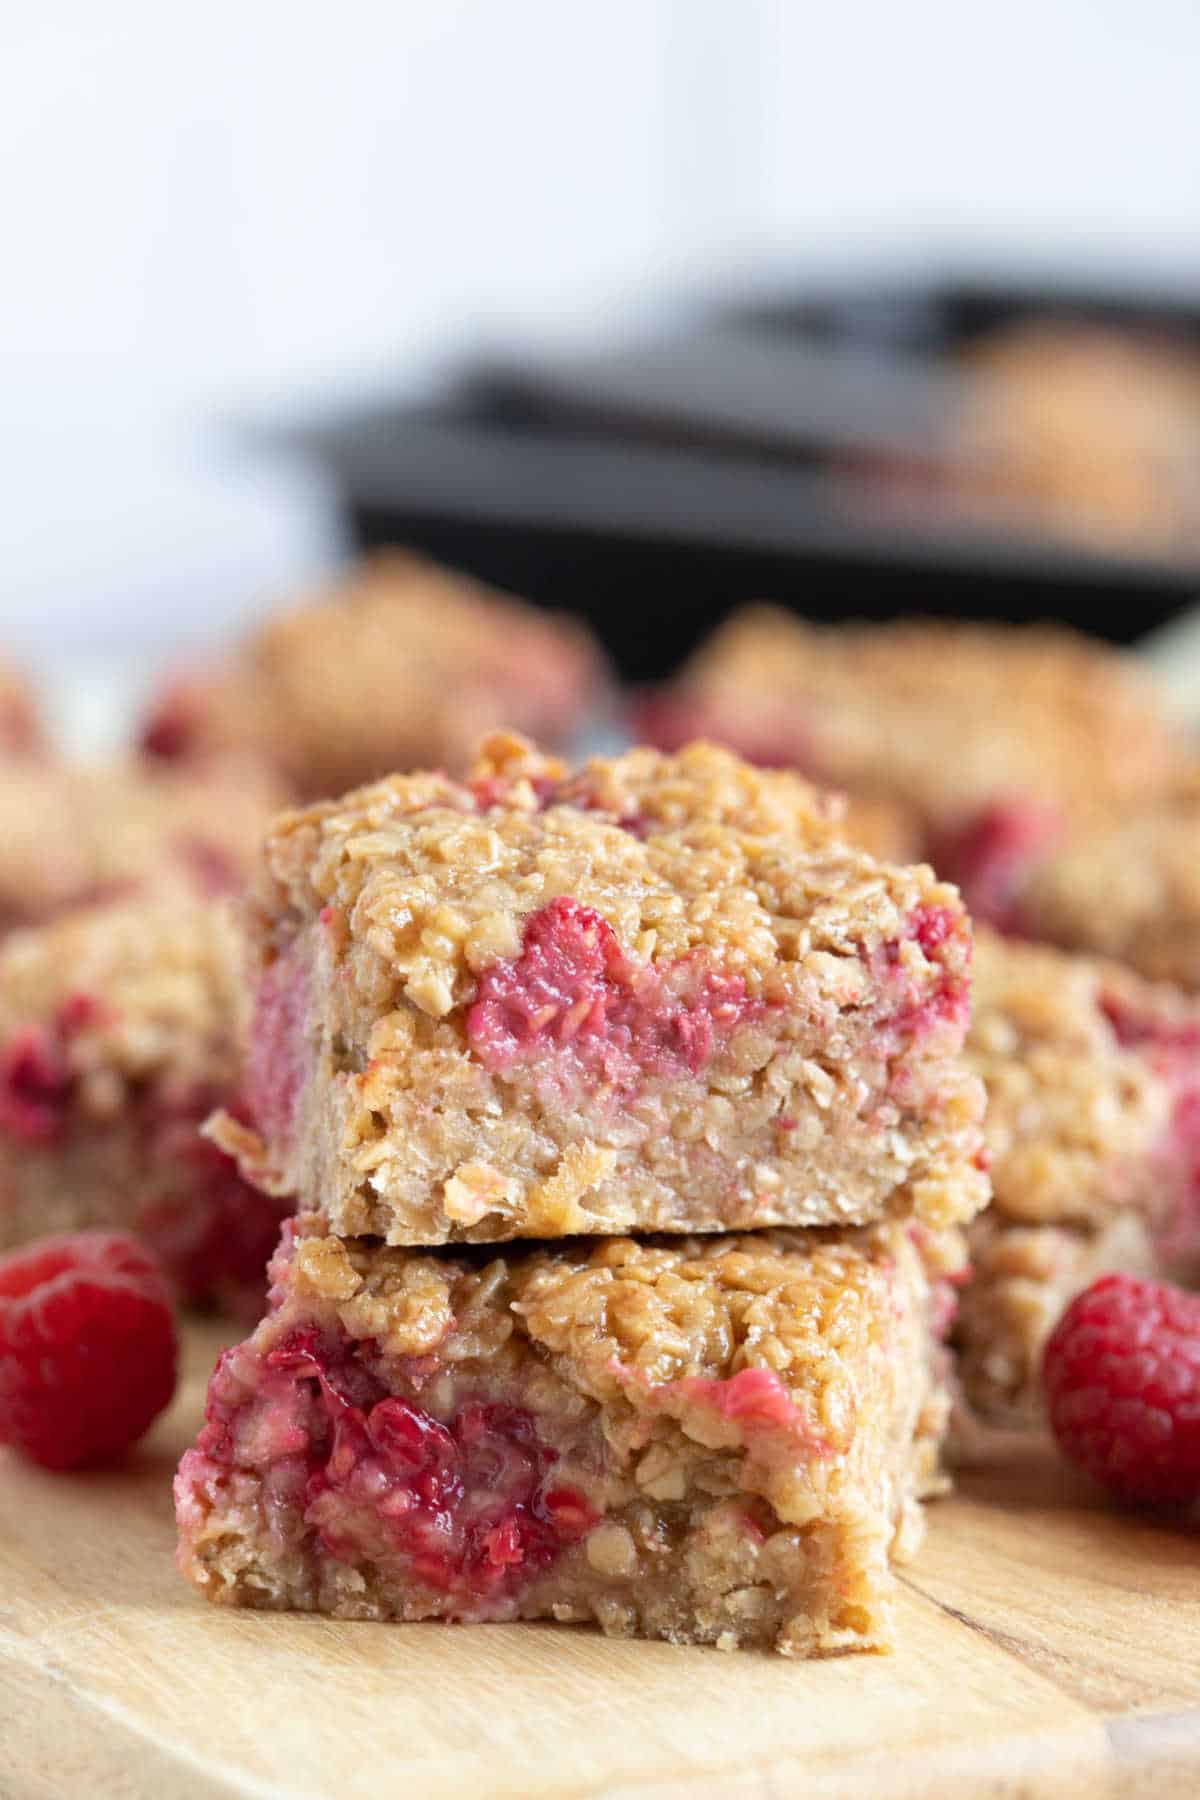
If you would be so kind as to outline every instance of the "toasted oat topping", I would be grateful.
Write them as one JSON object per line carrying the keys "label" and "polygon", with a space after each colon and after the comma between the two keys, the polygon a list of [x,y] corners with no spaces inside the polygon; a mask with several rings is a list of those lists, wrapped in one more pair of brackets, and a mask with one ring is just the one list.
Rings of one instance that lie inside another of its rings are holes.
{"label": "toasted oat topping", "polygon": [[[1152,1158],[1170,1120],[1170,1086],[1137,1046],[1122,1045],[1111,1016],[1111,999],[1124,977],[1102,963],[980,932],[977,937],[973,1013],[966,1058],[988,1088],[986,1124],[995,1209],[1010,1219],[1026,1222],[1091,1222],[1130,1204],[1149,1205],[1156,1176]],[[1160,1003],[1147,989],[1144,1002],[1148,1008]]]}
{"label": "toasted oat topping", "polygon": [[279,785],[261,768],[240,763],[219,763],[195,772],[145,768],[134,764],[84,767],[24,761],[0,763],[0,923],[36,921],[68,905],[125,896],[143,887],[202,896],[241,888],[258,853],[265,825],[283,798]]}
{"label": "toasted oat topping", "polygon": [[915,621],[832,628],[814,626],[780,609],[760,606],[738,611],[705,645],[685,671],[677,690],[681,704],[697,708],[695,728],[749,747],[777,742],[785,760],[836,786],[897,797],[919,808],[930,824],[948,825],[994,801],[1033,796],[1072,815],[1093,811],[1108,795],[1139,795],[1174,768],[1179,751],[1151,681],[1119,652],[1054,626],[1010,627]]}
{"label": "toasted oat topping", "polygon": [[52,1033],[83,1110],[98,1117],[117,1109],[123,1085],[165,1071],[184,1089],[203,1085],[226,1086],[235,1076],[246,1009],[240,929],[227,906],[152,900],[68,914],[46,925],[12,933],[0,947],[0,1049],[31,1031]]}
{"label": "toasted oat topping", "polygon": [[1189,773],[1158,799],[1113,816],[1075,838],[1034,872],[1020,902],[1022,917],[1034,932],[1067,947],[1116,958],[1153,980],[1174,981],[1190,989],[1200,989],[1200,771]]}
{"label": "toasted oat topping", "polygon": [[[772,1370],[789,1390],[821,1390],[840,1366],[859,1365],[870,1343],[887,1337],[887,1295],[897,1255],[914,1256],[902,1231],[886,1226],[843,1233],[775,1230],[741,1236],[576,1240],[538,1246],[516,1245],[510,1254],[415,1251],[315,1235],[299,1236],[289,1280],[297,1295],[334,1305],[341,1325],[354,1338],[374,1338],[394,1356],[456,1355],[450,1332],[479,1354],[479,1331],[498,1331],[504,1341],[514,1328],[552,1358],[565,1359],[573,1386],[602,1404],[623,1399],[637,1403],[641,1389],[696,1378],[724,1380],[749,1367]],[[963,1266],[960,1234],[921,1232],[921,1257],[932,1276],[954,1276]]]}
{"label": "toasted oat topping", "polygon": [[148,732],[151,747],[172,755],[215,744],[254,749],[274,759],[305,795],[335,793],[391,768],[442,764],[459,770],[481,732],[511,721],[552,741],[572,733],[604,682],[601,659],[582,624],[542,612],[412,554],[390,551],[367,558],[323,589],[272,615],[224,667],[181,683],[165,697]]}
{"label": "toasted oat topping", "polygon": [[284,938],[306,918],[323,911],[334,933],[347,929],[359,948],[352,975],[360,990],[384,999],[390,987],[436,1018],[471,998],[480,969],[519,952],[522,920],[561,895],[602,913],[627,951],[652,964],[673,962],[700,948],[745,979],[750,992],[781,998],[791,969],[816,977],[838,1005],[851,1005],[869,981],[859,945],[895,941],[899,957],[918,963],[925,953],[908,926],[918,906],[943,908],[961,934],[963,909],[954,889],[936,882],[928,869],[885,866],[839,840],[837,810],[795,776],[757,770],[712,745],[693,745],[673,757],[645,750],[589,763],[574,777],[537,787],[540,766],[507,739],[487,744],[477,777],[482,797],[434,775],[398,776],[329,804],[282,815],[268,834],[263,915]]}

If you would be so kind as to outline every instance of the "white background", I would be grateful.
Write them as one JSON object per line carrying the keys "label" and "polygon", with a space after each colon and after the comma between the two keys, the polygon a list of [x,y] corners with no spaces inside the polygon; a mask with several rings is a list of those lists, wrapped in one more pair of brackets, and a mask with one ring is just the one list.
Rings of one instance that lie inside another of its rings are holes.
{"label": "white background", "polygon": [[1112,259],[1200,275],[1200,3],[1190,0],[1012,0],[1003,8],[956,0],[801,5],[751,0],[341,0],[214,0],[189,8],[142,0],[0,0],[0,476],[1,637],[34,658],[210,639],[260,594],[334,554],[331,507],[311,479],[232,449],[229,419],[299,413],[375,387],[418,384],[465,340],[607,329],[714,274],[901,250]]}

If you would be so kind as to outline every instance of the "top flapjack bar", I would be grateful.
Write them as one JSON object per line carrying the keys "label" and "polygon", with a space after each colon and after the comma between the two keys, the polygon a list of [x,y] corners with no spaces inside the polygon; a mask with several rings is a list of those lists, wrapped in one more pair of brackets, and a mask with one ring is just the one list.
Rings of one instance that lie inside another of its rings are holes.
{"label": "top flapjack bar", "polygon": [[764,773],[709,745],[668,756],[644,749],[568,771],[511,737],[495,737],[466,785],[435,774],[393,778],[330,803],[281,815],[268,835],[254,931],[260,970],[247,1085],[255,1132],[226,1121],[220,1139],[256,1181],[322,1215],[331,1230],[411,1245],[630,1231],[712,1231],[783,1225],[848,1225],[910,1215],[936,1226],[971,1217],[987,1196],[980,1167],[982,1087],[958,1061],[968,1014],[970,930],[959,896],[924,867],[889,867],[840,839],[836,805],[791,775]]}

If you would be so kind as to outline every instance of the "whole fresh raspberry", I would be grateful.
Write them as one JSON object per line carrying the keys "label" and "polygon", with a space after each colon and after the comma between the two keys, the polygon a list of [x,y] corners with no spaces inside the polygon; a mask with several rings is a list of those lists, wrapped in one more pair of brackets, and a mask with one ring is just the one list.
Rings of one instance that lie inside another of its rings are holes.
{"label": "whole fresh raspberry", "polygon": [[0,1443],[10,1443],[47,1468],[60,1469],[113,1458],[139,1438],[172,1397],[176,1381],[177,1343],[167,1284],[159,1264],[143,1245],[127,1234],[95,1231],[49,1238],[0,1259]]}
{"label": "whole fresh raspberry", "polygon": [[1167,1503],[1200,1499],[1200,1295],[1190,1295],[1170,1285],[1114,1273],[1097,1281],[1070,1305],[1047,1343],[1043,1365],[1043,1381],[1050,1421],[1064,1455],[1118,1497],[1132,1502]]}

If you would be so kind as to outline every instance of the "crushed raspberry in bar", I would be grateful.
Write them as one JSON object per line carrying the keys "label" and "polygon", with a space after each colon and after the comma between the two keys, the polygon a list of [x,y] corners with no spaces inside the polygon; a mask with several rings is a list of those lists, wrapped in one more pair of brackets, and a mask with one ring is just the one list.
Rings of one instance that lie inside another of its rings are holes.
{"label": "crushed raspberry in bar", "polygon": [[1175,1203],[1157,1236],[1157,1249],[1165,1264],[1195,1268],[1200,1257],[1200,1071],[1177,1093],[1172,1111],[1167,1153],[1181,1175]]}
{"label": "crushed raspberry in bar", "polygon": [[1166,1267],[1194,1265],[1200,1254],[1200,1020],[1190,1014],[1176,1017],[1141,1009],[1110,993],[1101,996],[1100,1006],[1122,1047],[1141,1050],[1170,1087],[1172,1098],[1170,1122],[1159,1154],[1165,1179],[1170,1186],[1174,1197],[1155,1235],[1156,1250]]}
{"label": "crushed raspberry in bar", "polygon": [[177,1345],[165,1279],[153,1256],[133,1238],[123,1233],[86,1232],[45,1240],[0,1259],[0,1443],[10,1442],[46,1468],[63,1469],[116,1457],[141,1436],[170,1399],[175,1388]]}
{"label": "crushed raspberry in bar", "polygon": [[72,1079],[61,1048],[49,1032],[32,1025],[15,1034],[0,1054],[0,1129],[29,1144],[47,1144],[56,1141],[65,1131]]}
{"label": "crushed raspberry in bar", "polygon": [[[194,1095],[176,1109],[165,1110],[151,1123],[151,1153],[155,1166],[176,1170],[178,1178],[137,1221],[139,1233],[157,1253],[181,1295],[191,1302],[205,1302],[218,1295],[236,1311],[254,1320],[260,1315],[265,1292],[265,1272],[291,1204],[250,1186],[241,1176],[233,1159],[199,1133],[198,1126],[213,1109],[215,1096]],[[230,1107],[226,1109],[235,1117],[241,1109]]]}
{"label": "crushed raspberry in bar", "polygon": [[202,721],[194,696],[186,686],[180,685],[165,694],[156,710],[142,731],[140,745],[145,754],[166,761],[178,761],[189,755],[196,745]]}
{"label": "crushed raspberry in bar", "polygon": [[1035,860],[1047,852],[1061,835],[1062,821],[1056,811],[1026,802],[1000,802],[981,811],[958,828],[936,834],[930,848],[931,859],[940,876],[959,885],[975,918],[1003,931],[1020,932],[1019,892]]}
{"label": "crushed raspberry in bar", "polygon": [[752,1433],[756,1428],[789,1431],[803,1438],[808,1455],[832,1454],[832,1445],[809,1429],[776,1372],[758,1367],[747,1367],[731,1377],[720,1379],[692,1377],[678,1383],[665,1384],[662,1392],[676,1391],[689,1402],[710,1407],[725,1421],[736,1424],[743,1433]]}
{"label": "crushed raspberry in bar", "polygon": [[917,945],[934,970],[933,988],[919,982],[906,971],[901,940],[895,938],[880,945],[875,960],[881,971],[893,970],[899,987],[899,1000],[892,1018],[887,1022],[889,1055],[899,1042],[919,1042],[946,1026],[957,1034],[965,1030],[969,1015],[970,979],[943,968],[940,953],[945,945],[953,944],[957,925],[956,915],[944,906],[922,905],[914,910],[907,921],[906,941]]}
{"label": "crushed raspberry in bar", "polygon": [[924,905],[914,910],[910,923],[910,934],[927,956],[932,958],[934,954],[954,933],[957,923],[956,917],[947,907]]}
{"label": "crushed raspberry in bar", "polygon": [[544,1049],[569,1054],[589,1077],[625,1092],[635,1088],[643,1074],[700,1074],[740,1022],[763,1016],[764,1006],[747,995],[744,979],[709,969],[693,957],[683,957],[666,969],[640,964],[625,954],[608,922],[595,910],[562,896],[527,919],[520,958],[492,965],[480,978],[478,997],[468,1016],[468,1038],[475,1053],[491,1070],[502,1070]]}
{"label": "crushed raspberry in bar", "polygon": [[1167,1052],[1200,1052],[1200,1023],[1190,1018],[1170,1020],[1127,1004],[1122,998],[1107,992],[1100,999],[1101,1008],[1123,1048],[1149,1046]]}
{"label": "crushed raspberry in bar", "polygon": [[551,1566],[562,1549],[584,1537],[600,1521],[581,1493],[551,1477],[559,1453],[539,1439],[533,1415],[522,1406],[466,1400],[446,1424],[408,1399],[388,1394],[344,1337],[339,1342],[315,1330],[295,1331],[268,1355],[259,1394],[248,1408],[230,1357],[225,1359],[210,1389],[206,1428],[180,1473],[207,1460],[230,1467],[251,1444],[256,1458],[268,1443],[278,1461],[280,1482],[291,1492],[303,1480],[304,1524],[315,1530],[326,1553],[349,1564],[367,1558],[378,1567],[402,1570],[472,1611]]}
{"label": "crushed raspberry in bar", "polygon": [[247,1053],[246,1090],[250,1114],[263,1132],[286,1140],[291,1134],[296,1107],[308,1077],[308,1042],[306,1032],[308,981],[306,966],[296,953],[283,952],[264,972],[258,984],[255,1029]]}
{"label": "crushed raspberry in bar", "polygon": [[242,885],[242,873],[226,849],[197,834],[191,834],[179,839],[176,852],[193,878],[200,893],[209,898],[236,893]]}
{"label": "crushed raspberry in bar", "polygon": [[0,1050],[0,1130],[28,1144],[49,1144],[58,1141],[68,1125],[72,1077],[66,1054],[68,1045],[79,1032],[99,1022],[103,1014],[98,1002],[85,993],[68,996],[49,1027],[31,1025],[18,1030]]}

